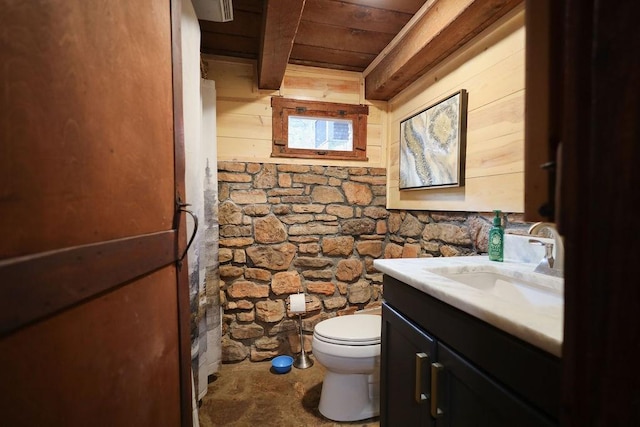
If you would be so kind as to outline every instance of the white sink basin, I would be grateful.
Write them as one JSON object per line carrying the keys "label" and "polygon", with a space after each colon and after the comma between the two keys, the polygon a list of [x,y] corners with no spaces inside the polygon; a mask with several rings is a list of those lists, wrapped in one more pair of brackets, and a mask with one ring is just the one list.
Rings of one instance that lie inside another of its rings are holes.
{"label": "white sink basin", "polygon": [[487,256],[471,256],[467,257],[452,257],[401,259],[387,259],[375,260],[373,265],[382,272],[414,288],[442,301],[554,355],[562,357],[563,316],[564,310],[564,278],[535,272],[536,264],[507,261],[503,262],[490,261]]}
{"label": "white sink basin", "polygon": [[552,354],[561,357],[563,330],[564,294],[564,278],[535,272],[536,264],[509,261],[501,262],[490,261],[487,256],[471,256],[467,257],[448,257],[405,259],[383,259],[374,261],[374,266],[384,273],[420,291],[440,300]]}
{"label": "white sink basin", "polygon": [[438,273],[442,276],[478,290],[489,293],[493,296],[513,303],[518,305],[523,304],[527,304],[539,306],[557,306],[563,304],[563,296],[554,289],[549,288],[536,281],[530,277],[528,279],[512,277],[494,271],[490,271],[476,270],[478,271],[453,273]]}

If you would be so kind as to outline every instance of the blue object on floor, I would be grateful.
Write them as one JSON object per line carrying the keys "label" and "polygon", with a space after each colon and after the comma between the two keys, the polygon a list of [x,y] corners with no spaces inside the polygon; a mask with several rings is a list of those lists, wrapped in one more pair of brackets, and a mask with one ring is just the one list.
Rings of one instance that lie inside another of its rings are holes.
{"label": "blue object on floor", "polygon": [[293,361],[293,357],[286,355],[281,355],[276,357],[272,360],[272,364],[273,370],[277,373],[281,373],[279,374],[285,373],[290,371]]}

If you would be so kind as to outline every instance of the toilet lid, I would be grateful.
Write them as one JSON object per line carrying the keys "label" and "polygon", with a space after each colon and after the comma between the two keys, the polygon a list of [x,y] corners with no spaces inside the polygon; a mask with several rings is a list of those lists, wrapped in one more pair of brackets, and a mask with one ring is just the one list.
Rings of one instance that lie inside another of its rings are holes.
{"label": "toilet lid", "polygon": [[372,345],[380,343],[381,329],[381,316],[377,315],[354,314],[354,315],[339,316],[322,321],[317,324],[314,329],[314,333],[316,337],[324,341],[337,344],[352,345]]}

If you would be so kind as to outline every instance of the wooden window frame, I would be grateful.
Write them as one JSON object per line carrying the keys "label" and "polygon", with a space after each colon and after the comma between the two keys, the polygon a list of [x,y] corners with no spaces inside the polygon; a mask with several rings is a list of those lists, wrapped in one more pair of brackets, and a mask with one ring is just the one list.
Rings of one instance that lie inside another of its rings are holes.
{"label": "wooden window frame", "polygon": [[[367,118],[369,109],[367,105],[346,104],[314,101],[290,99],[279,97],[272,97],[271,101],[272,111],[272,152],[271,157],[278,157],[316,159],[347,160],[367,161],[366,151],[367,145]],[[289,148],[288,143],[288,121],[290,115],[348,120],[352,121],[353,137],[353,146],[351,151],[324,150]]]}

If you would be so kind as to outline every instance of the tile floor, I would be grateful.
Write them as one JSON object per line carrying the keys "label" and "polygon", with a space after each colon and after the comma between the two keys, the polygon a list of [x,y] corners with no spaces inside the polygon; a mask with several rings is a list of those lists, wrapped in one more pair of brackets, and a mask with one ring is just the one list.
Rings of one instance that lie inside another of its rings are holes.
{"label": "tile floor", "polygon": [[291,371],[285,374],[272,373],[270,361],[254,362],[245,361],[233,364],[223,364],[217,374],[211,377],[207,395],[203,398],[198,412],[200,427],[224,426],[229,427],[323,427],[348,426],[379,427],[379,417],[353,422],[336,422],[323,417],[317,409],[320,397],[324,367],[314,360],[313,366],[302,370],[292,367]]}

